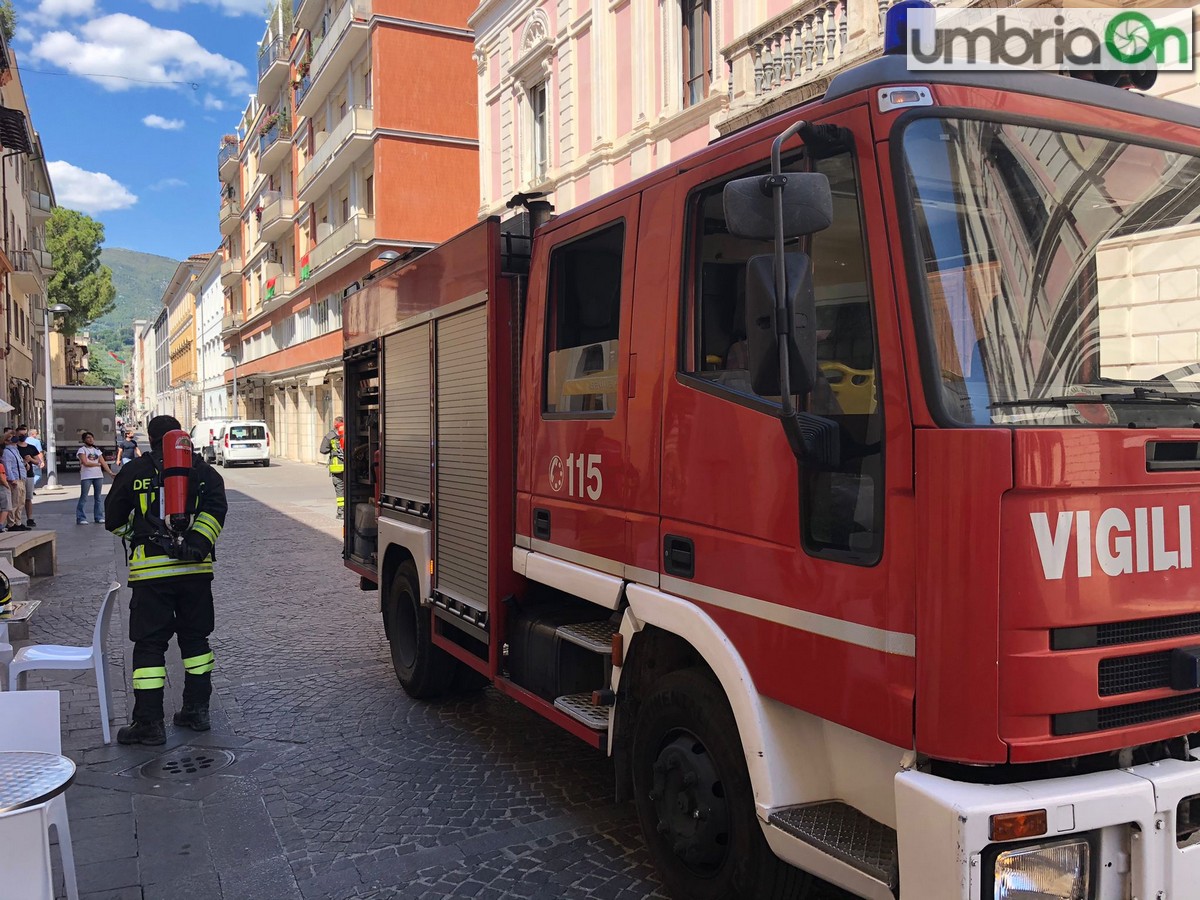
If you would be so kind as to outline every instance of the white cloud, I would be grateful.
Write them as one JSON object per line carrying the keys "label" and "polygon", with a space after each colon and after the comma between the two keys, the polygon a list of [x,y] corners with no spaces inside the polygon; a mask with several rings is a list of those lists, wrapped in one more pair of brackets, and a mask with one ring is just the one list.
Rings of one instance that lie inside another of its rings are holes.
{"label": "white cloud", "polygon": [[139,82],[163,82],[162,87],[179,87],[174,82],[193,82],[208,85],[217,84],[235,94],[248,89],[247,70],[240,63],[205,49],[191,35],[181,31],[156,28],[140,18],[124,14],[112,14],[83,23],[74,31],[58,30],[45,33],[34,44],[30,52],[32,57],[65,69],[93,81],[111,92],[123,91],[139,86]]}
{"label": "white cloud", "polygon": [[143,118],[142,122],[146,127],[169,131],[175,131],[182,130],[185,126],[185,121],[180,119],[168,119],[156,114],[149,114]]}
{"label": "white cloud", "polygon": [[160,180],[149,186],[149,190],[154,191],[160,191],[173,188],[184,187],[188,183],[180,178],[169,177]]}
{"label": "white cloud", "polygon": [[50,25],[58,22],[65,18],[80,18],[89,17],[95,13],[95,0],[41,0],[36,9],[24,15],[27,19],[36,23]]}
{"label": "white cloud", "polygon": [[224,110],[226,107],[226,103],[210,94],[206,94],[203,100],[203,105],[206,110]]}
{"label": "white cloud", "polygon": [[139,198],[110,176],[104,173],[87,171],[64,161],[52,161],[47,164],[56,197],[59,205],[91,214],[128,208],[134,205]]}
{"label": "white cloud", "polygon": [[247,15],[262,16],[264,7],[262,0],[147,0],[148,4],[156,10],[165,11],[178,11],[184,6],[190,3],[197,3],[217,8],[227,15],[234,16]]}

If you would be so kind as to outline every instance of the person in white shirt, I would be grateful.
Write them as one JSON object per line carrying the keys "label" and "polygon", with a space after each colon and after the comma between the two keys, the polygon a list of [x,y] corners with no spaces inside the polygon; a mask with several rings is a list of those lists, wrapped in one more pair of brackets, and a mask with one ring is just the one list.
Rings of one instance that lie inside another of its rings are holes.
{"label": "person in white shirt", "polygon": [[82,436],[84,443],[77,451],[77,456],[80,462],[80,495],[78,500],[76,514],[77,524],[86,524],[85,503],[89,490],[94,491],[94,505],[93,510],[95,523],[100,524],[104,522],[102,495],[103,476],[106,472],[111,476],[111,472],[101,450],[94,445],[94,435],[90,432],[84,432]]}

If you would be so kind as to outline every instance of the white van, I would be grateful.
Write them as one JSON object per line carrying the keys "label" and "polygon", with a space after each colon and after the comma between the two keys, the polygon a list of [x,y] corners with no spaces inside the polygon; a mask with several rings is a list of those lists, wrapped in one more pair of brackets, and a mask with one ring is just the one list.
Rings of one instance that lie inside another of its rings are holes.
{"label": "white van", "polygon": [[221,424],[214,445],[214,450],[217,463],[223,467],[229,467],[236,463],[258,464],[264,466],[270,466],[270,447],[271,439],[269,429],[265,421],[259,420],[232,420]]}
{"label": "white van", "polygon": [[216,461],[215,446],[218,435],[222,427],[231,420],[227,418],[199,420],[192,428],[189,434],[193,448],[207,462],[212,463]]}

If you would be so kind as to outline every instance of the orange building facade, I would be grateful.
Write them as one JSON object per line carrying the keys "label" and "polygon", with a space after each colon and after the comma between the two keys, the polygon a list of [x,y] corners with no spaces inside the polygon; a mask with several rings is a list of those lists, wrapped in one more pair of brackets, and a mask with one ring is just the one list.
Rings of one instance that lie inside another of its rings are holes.
{"label": "orange building facade", "polygon": [[[221,280],[226,296],[221,338],[237,363],[239,414],[268,421],[278,455],[305,461],[321,461],[316,449],[342,404],[340,327],[342,291],[366,274],[382,253],[429,248],[473,223],[479,206],[477,84],[473,34],[465,23],[477,4],[463,0],[285,0],[270,17],[258,54],[258,88],[235,133],[222,140],[217,159],[222,191],[218,223],[223,237]],[[226,375],[232,397],[232,368]]]}

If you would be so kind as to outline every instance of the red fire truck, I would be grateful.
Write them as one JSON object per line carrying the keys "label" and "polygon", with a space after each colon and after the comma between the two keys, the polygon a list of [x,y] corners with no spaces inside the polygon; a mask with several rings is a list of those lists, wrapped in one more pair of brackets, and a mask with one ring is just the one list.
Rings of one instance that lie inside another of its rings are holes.
{"label": "red fire truck", "polygon": [[902,57],[885,57],[837,75],[822,98],[715,142],[708,148],[556,218],[487,220],[427,253],[386,263],[347,293],[344,310],[348,484],[347,565],[376,588],[397,677],[408,694],[423,699],[485,683],[616,758],[620,795],[631,796],[665,885],[679,898],[803,897],[815,874],[863,898],[930,900],[1191,900],[1200,896],[1200,583],[1195,568],[1195,511],[1200,474],[1200,282],[1200,110],[1090,81],[1049,74],[909,73]]}

